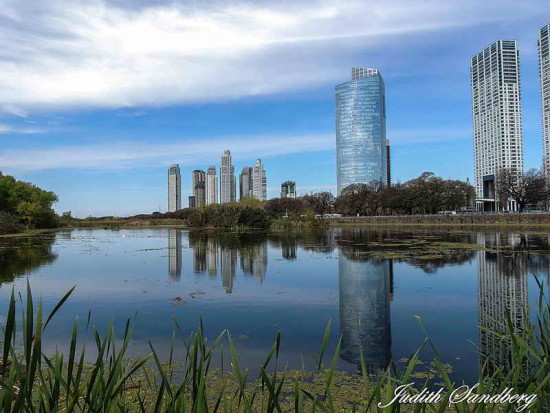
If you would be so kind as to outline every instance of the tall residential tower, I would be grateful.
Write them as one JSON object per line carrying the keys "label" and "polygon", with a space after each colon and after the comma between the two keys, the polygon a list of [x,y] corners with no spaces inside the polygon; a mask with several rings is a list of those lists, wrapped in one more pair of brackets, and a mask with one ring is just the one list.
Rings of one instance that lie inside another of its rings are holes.
{"label": "tall residential tower", "polygon": [[337,186],[338,195],[347,186],[356,183],[368,183],[372,181],[380,181],[387,184],[386,124],[385,101],[385,88],[383,78],[377,69],[367,68],[352,68],[352,80],[336,86],[336,132]]}
{"label": "tall residential tower", "polygon": [[218,182],[216,168],[215,166],[209,166],[206,176],[205,191],[206,192],[205,199],[205,204],[207,205],[214,204],[218,202],[218,188],[217,190]]}
{"label": "tall residential tower", "polygon": [[538,42],[539,56],[539,66],[541,89],[542,117],[543,149],[543,168],[546,175],[550,176],[550,24],[548,24],[539,29],[539,38]]}
{"label": "tall residential tower", "polygon": [[502,201],[504,210],[513,210],[517,208],[514,200],[498,200],[495,190],[495,180],[500,170],[505,169],[514,171],[519,174],[524,170],[520,85],[519,54],[516,40],[498,40],[471,58],[471,75],[474,139],[474,149],[476,188],[477,195],[476,208],[482,211],[492,211],[501,209],[497,201]]}
{"label": "tall residential tower", "polygon": [[178,164],[174,164],[169,167],[168,172],[168,211],[171,212],[181,209],[181,180],[180,169]]}
{"label": "tall residential tower", "polygon": [[252,186],[253,188],[252,179],[252,175],[253,175],[251,167],[243,167],[243,168],[239,176],[239,194],[240,200],[252,198]]}
{"label": "tall residential tower", "polygon": [[225,150],[224,154],[221,158],[220,175],[220,203],[225,203],[234,202],[236,199],[235,177],[234,172],[234,166],[232,165],[231,154],[229,150]]}
{"label": "tall residential tower", "polygon": [[196,207],[201,207],[205,205],[205,185],[206,175],[204,171],[200,170],[194,170],[192,174],[193,194],[195,198],[195,203]]}
{"label": "tall residential tower", "polygon": [[264,167],[261,161],[261,159],[257,159],[252,169],[252,196],[257,199],[261,201],[267,200],[267,181]]}

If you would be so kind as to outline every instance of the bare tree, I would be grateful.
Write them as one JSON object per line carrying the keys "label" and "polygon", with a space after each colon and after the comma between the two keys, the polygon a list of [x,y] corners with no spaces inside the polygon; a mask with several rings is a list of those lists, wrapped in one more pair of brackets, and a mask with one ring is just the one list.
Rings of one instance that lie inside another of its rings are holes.
{"label": "bare tree", "polygon": [[515,201],[521,213],[527,205],[536,204],[541,201],[548,199],[548,193],[545,176],[541,171],[535,169],[531,169],[524,173],[518,171],[514,169],[504,168],[497,172],[495,182],[497,196],[502,203],[507,199],[511,199]]}

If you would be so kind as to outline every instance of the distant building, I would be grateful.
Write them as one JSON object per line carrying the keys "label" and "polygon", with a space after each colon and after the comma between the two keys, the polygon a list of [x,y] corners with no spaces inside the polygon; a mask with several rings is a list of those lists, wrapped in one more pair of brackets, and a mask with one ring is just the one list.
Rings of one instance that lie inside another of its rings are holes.
{"label": "distant building", "polygon": [[240,200],[252,198],[252,189],[253,185],[252,180],[253,168],[249,167],[243,167],[243,168],[239,176],[239,194]]}
{"label": "distant building", "polygon": [[188,204],[189,208],[195,208],[196,206],[196,200],[195,196],[189,196],[188,199]]}
{"label": "distant building", "polygon": [[214,204],[218,202],[218,192],[217,185],[218,187],[216,167],[214,166],[210,166],[207,171],[206,177],[205,190],[205,205]]}
{"label": "distant building", "polygon": [[519,53],[516,40],[498,40],[471,58],[471,74],[474,147],[476,190],[477,197],[476,206],[479,211],[493,211],[501,209],[497,201],[504,201],[503,210],[516,210],[517,206],[514,200],[498,200],[495,191],[495,180],[500,169],[516,170],[518,174],[523,172],[524,166],[522,124],[520,90],[520,74]]}
{"label": "distant building", "polygon": [[257,199],[261,201],[267,200],[267,181],[264,167],[261,161],[261,159],[257,159],[255,164],[252,169],[252,196]]}
{"label": "distant building", "polygon": [[335,87],[336,103],[336,130],[337,188],[338,194],[349,185],[357,183],[368,183],[372,181],[387,183],[387,170],[385,88],[383,78],[377,69],[367,68],[352,68],[352,80]]}
{"label": "distant building", "polygon": [[543,147],[543,168],[547,176],[550,175],[550,24],[548,24],[539,29],[538,51],[539,49],[539,68],[541,88],[542,117]]}
{"label": "distant building", "polygon": [[235,182],[234,167],[232,164],[231,154],[229,150],[225,150],[224,154],[221,158],[220,175],[220,203],[227,203],[232,202],[236,200],[236,193]]}
{"label": "distant building", "polygon": [[287,181],[281,184],[281,193],[280,197],[283,198],[296,198],[296,185],[294,181]]}
{"label": "distant building", "polygon": [[205,185],[206,175],[204,171],[200,170],[194,170],[192,174],[193,192],[194,198],[195,196],[195,201],[196,207],[201,207],[205,205]]}
{"label": "distant building", "polygon": [[391,150],[390,141],[386,139],[386,155],[387,175],[387,185],[391,187]]}
{"label": "distant building", "polygon": [[168,172],[168,211],[171,212],[181,209],[181,180],[180,169],[178,164],[174,164],[169,167]]}

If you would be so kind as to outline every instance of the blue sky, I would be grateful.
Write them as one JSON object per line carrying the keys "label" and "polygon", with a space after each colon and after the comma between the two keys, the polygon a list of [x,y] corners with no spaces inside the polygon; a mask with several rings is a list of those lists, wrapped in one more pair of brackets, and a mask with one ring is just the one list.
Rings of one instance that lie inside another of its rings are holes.
{"label": "blue sky", "polygon": [[296,180],[299,193],[335,189],[334,85],[351,79],[351,66],[378,67],[386,83],[387,134],[392,144],[393,181],[410,179],[427,170],[450,178],[473,179],[469,58],[490,43],[500,38],[518,39],[521,56],[525,167],[539,167],[541,160],[540,99],[536,45],[538,28],[550,21],[546,1],[488,1],[330,1],[91,1],[84,2],[0,0],[0,171],[56,192],[60,196],[57,211],[72,210],[74,215],[126,215],[166,209],[166,167],[175,162],[182,167],[184,200],[189,194],[192,170],[218,164],[224,149],[232,150],[237,172],[261,157],[266,167],[270,197],[277,196],[281,181]]}

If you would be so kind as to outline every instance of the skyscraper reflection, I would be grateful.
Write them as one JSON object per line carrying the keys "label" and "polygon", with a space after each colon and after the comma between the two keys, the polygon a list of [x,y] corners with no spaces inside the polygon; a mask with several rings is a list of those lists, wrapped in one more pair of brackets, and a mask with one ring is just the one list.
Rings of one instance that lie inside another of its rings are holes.
{"label": "skyscraper reflection", "polygon": [[182,234],[180,230],[174,229],[168,229],[168,245],[169,267],[169,276],[175,280],[179,280],[181,276],[182,268]]}
{"label": "skyscraper reflection", "polygon": [[359,369],[361,365],[361,352],[365,361],[369,374],[378,375],[386,369],[391,359],[391,331],[390,302],[392,295],[392,262],[388,260],[374,261],[355,259],[352,254],[347,254],[342,247],[339,252],[339,302],[340,322],[342,338],[341,358],[346,361],[355,364]]}
{"label": "skyscraper reflection", "polygon": [[479,309],[479,347],[480,367],[490,374],[496,369],[502,367],[506,369],[510,368],[512,364],[512,355],[510,349],[510,340],[502,339],[500,334],[506,335],[508,331],[507,324],[507,314],[509,314],[512,328],[515,333],[520,334],[524,331],[527,320],[528,296],[527,276],[528,272],[528,255],[523,251],[514,252],[514,247],[523,246],[525,239],[518,234],[480,233],[478,237],[478,244],[487,247],[496,247],[507,245],[511,252],[506,254],[487,251],[480,251],[478,255]]}

